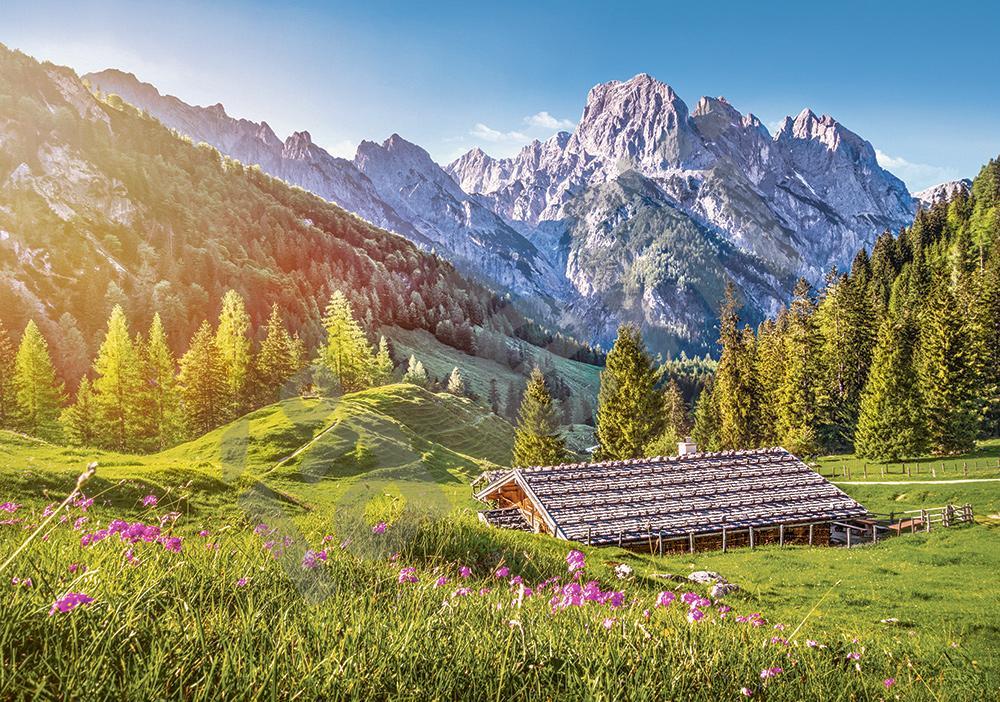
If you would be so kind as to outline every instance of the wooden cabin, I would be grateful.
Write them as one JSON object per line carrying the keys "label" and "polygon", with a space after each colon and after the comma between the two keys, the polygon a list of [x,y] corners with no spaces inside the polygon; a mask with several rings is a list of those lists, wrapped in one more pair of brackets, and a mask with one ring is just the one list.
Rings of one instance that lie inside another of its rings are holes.
{"label": "wooden cabin", "polygon": [[680,445],[680,456],[522,468],[485,473],[473,483],[476,498],[492,506],[478,514],[481,520],[495,527],[531,531],[585,544],[621,546],[651,553],[716,549],[776,543],[830,545],[832,527],[865,518],[869,511],[783,448],[702,453],[688,440]]}

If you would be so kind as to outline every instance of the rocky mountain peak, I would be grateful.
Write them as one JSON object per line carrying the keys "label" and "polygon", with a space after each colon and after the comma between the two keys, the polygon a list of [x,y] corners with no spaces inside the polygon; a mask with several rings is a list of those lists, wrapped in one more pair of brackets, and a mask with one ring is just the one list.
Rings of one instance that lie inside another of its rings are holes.
{"label": "rocky mountain peak", "polygon": [[282,153],[283,158],[304,160],[309,158],[312,144],[311,134],[307,131],[298,131],[292,133],[284,142]]}

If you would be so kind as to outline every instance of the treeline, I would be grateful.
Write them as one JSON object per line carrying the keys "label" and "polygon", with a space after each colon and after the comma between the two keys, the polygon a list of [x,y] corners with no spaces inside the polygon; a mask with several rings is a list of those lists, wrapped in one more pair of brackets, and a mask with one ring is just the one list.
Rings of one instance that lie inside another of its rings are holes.
{"label": "treeline", "polygon": [[253,326],[264,325],[275,303],[285,324],[310,349],[323,342],[322,309],[335,290],[343,291],[366,330],[390,325],[428,331],[444,343],[468,353],[476,353],[476,329],[484,326],[546,346],[556,354],[599,362],[600,352],[549,330],[525,317],[510,300],[458,274],[451,265],[311,194],[225,157],[206,144],[194,145],[114,96],[94,102],[72,71],[39,62],[0,46],[0,118],[5,124],[4,148],[0,151],[0,173],[37,176],[53,169],[45,154],[66,153],[68,158],[54,160],[68,172],[52,176],[59,185],[71,182],[70,169],[86,172],[87,192],[62,185],[44,198],[26,179],[0,187],[0,229],[10,235],[0,245],[0,319],[12,330],[22,330],[31,318],[52,344],[51,354],[62,376],[75,387],[101,342],[109,312],[119,305],[135,328],[149,329],[155,310],[167,332],[167,344],[178,357],[226,291],[235,289],[244,299]]}
{"label": "treeline", "polygon": [[927,453],[947,454],[971,450],[978,437],[1000,435],[1000,160],[983,167],[969,194],[961,193],[949,202],[919,212],[913,225],[893,236],[887,232],[878,238],[871,253],[859,251],[848,273],[831,272],[818,296],[801,280],[788,307],[754,330],[740,326],[737,303],[730,288],[720,318],[721,355],[715,381],[697,401],[694,436],[703,448],[727,449],[780,445],[798,454],[853,450],[861,457],[891,460]]}

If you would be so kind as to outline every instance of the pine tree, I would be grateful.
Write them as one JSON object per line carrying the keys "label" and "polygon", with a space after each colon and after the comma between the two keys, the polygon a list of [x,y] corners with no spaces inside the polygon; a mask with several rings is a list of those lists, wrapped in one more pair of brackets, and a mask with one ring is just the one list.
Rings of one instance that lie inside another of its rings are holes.
{"label": "pine tree", "polygon": [[1000,239],[998,239],[985,262],[978,276],[977,289],[977,299],[972,311],[973,331],[977,338],[979,387],[984,409],[984,416],[982,430],[986,436],[1000,436]]}
{"label": "pine tree", "polygon": [[488,402],[492,413],[499,416],[501,411],[500,403],[500,399],[497,381],[494,377],[490,380],[489,387]]}
{"label": "pine tree", "polygon": [[332,374],[342,392],[354,392],[370,386],[372,379],[374,356],[363,331],[352,314],[349,302],[342,292],[336,291],[332,295],[323,320],[323,324],[327,337],[326,342],[320,352],[320,361]]}
{"label": "pine tree", "polygon": [[938,281],[928,302],[921,326],[919,377],[923,400],[927,441],[930,449],[936,453],[944,454],[968,451],[975,447],[979,414],[977,380],[973,356],[974,346],[967,324],[954,294],[946,282]]}
{"label": "pine tree", "polygon": [[388,384],[392,381],[392,375],[394,370],[394,366],[389,349],[388,342],[385,336],[381,336],[377,352],[374,357],[373,370],[373,385],[380,386]]}
{"label": "pine tree", "polygon": [[519,419],[515,433],[512,466],[517,467],[525,467],[543,465],[552,465],[564,462],[568,455],[564,441],[560,433],[557,412],[553,401],[549,393],[541,370],[536,367],[532,372],[520,406]]}
{"label": "pine tree", "polygon": [[646,349],[638,329],[631,325],[623,325],[611,350],[608,354],[605,368],[601,375],[595,433],[598,443],[596,457],[600,460],[615,460],[643,457],[646,447],[663,431],[662,398],[656,387],[659,375],[652,358]]}
{"label": "pine tree", "polygon": [[63,400],[63,385],[57,378],[46,341],[33,321],[29,321],[26,326],[15,358],[14,383],[16,406],[16,427],[27,434],[51,441],[57,440],[62,432],[59,422],[60,410]]}
{"label": "pine tree", "polygon": [[148,450],[161,451],[178,442],[183,435],[183,419],[180,394],[176,378],[176,361],[170,348],[159,314],[154,314],[148,333],[148,338],[140,352],[140,365],[143,390],[139,399],[142,407],[143,438]]}
{"label": "pine tree", "polygon": [[15,376],[16,350],[2,321],[0,321],[0,429],[12,429],[16,427],[17,421],[17,404],[14,380]]}
{"label": "pine tree", "polygon": [[779,390],[777,411],[779,441],[784,448],[795,454],[811,454],[819,449],[817,430],[819,415],[819,399],[816,392],[820,381],[819,348],[819,334],[815,326],[813,304],[810,298],[810,287],[804,279],[800,279],[795,288],[788,316],[788,326],[784,347],[786,360],[785,371]]}
{"label": "pine tree", "polygon": [[855,453],[860,457],[882,460],[895,460],[919,454],[923,448],[923,416],[915,363],[918,332],[912,316],[908,311],[887,316],[880,327],[868,381],[861,394],[859,416],[854,439]]}
{"label": "pine tree", "polygon": [[448,393],[460,397],[465,395],[465,385],[458,367],[454,367],[449,377],[446,388]]}
{"label": "pine tree", "polygon": [[85,375],[79,382],[74,403],[62,411],[61,420],[66,437],[70,445],[87,447],[96,445],[98,437],[96,407],[90,381]]}
{"label": "pine tree", "polygon": [[250,336],[250,319],[243,299],[235,290],[228,290],[223,297],[215,340],[227,390],[226,405],[226,419],[232,419],[246,412],[250,406],[252,358]]}
{"label": "pine tree", "polygon": [[90,364],[86,340],[80,331],[75,318],[67,312],[61,315],[58,323],[59,331],[58,356],[56,364],[62,376],[66,381],[70,388],[75,388],[82,377],[87,373]]}
{"label": "pine tree", "polygon": [[282,391],[300,369],[300,361],[295,339],[290,335],[282,322],[277,304],[273,304],[267,323],[265,337],[254,360],[254,375],[257,385],[257,403],[264,405],[279,401]]}
{"label": "pine tree", "polygon": [[714,398],[713,385],[709,381],[702,390],[696,402],[694,426],[692,430],[692,437],[701,451],[719,451],[719,434],[720,422],[718,408]]}
{"label": "pine tree", "polygon": [[660,436],[647,446],[646,453],[652,456],[672,455],[676,453],[677,445],[690,429],[686,404],[679,386],[675,378],[671,378],[667,385],[663,395],[663,406],[664,428]]}
{"label": "pine tree", "polygon": [[506,400],[504,404],[504,415],[508,420],[512,422],[516,420],[519,411],[520,399],[520,395],[517,389],[517,385],[513,381],[508,384],[506,396]]}
{"label": "pine tree", "polygon": [[720,315],[720,345],[722,349],[713,392],[720,418],[719,439],[721,449],[741,449],[755,447],[759,439],[761,389],[756,373],[754,350],[754,340],[752,332],[740,330],[734,286],[730,280],[726,286],[724,303]]}
{"label": "pine tree", "polygon": [[779,393],[785,370],[784,335],[787,329],[787,314],[783,309],[775,320],[766,320],[758,328],[756,347],[756,372],[760,385],[761,399],[758,405],[759,410],[758,437],[761,446],[775,446],[779,444],[777,407]]}
{"label": "pine tree", "polygon": [[197,331],[191,341],[188,350],[181,359],[179,379],[186,426],[191,436],[200,436],[215,428],[224,422],[228,411],[229,390],[223,375],[223,367],[211,325],[206,320]]}
{"label": "pine tree", "polygon": [[94,363],[95,376],[92,386],[98,429],[98,446],[117,451],[129,451],[137,448],[142,420],[142,410],[138,399],[143,389],[138,355],[131,337],[123,309],[116,304],[107,323],[107,330]]}
{"label": "pine tree", "polygon": [[407,369],[402,379],[402,383],[408,383],[427,388],[428,383],[428,377],[425,369],[422,363],[416,359],[414,355],[411,355],[408,361]]}

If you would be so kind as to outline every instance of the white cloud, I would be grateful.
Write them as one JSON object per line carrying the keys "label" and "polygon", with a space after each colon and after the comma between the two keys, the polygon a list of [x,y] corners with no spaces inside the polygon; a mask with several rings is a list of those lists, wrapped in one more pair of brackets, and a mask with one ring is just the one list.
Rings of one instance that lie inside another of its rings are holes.
{"label": "white cloud", "polygon": [[357,144],[350,140],[345,139],[336,142],[325,148],[332,156],[345,158],[349,160],[355,157],[357,150]]}
{"label": "white cloud", "polygon": [[472,136],[482,140],[496,143],[515,142],[526,142],[530,139],[523,133],[516,131],[503,132],[492,128],[482,123],[476,123],[470,133]]}
{"label": "white cloud", "polygon": [[524,118],[524,122],[529,126],[547,129],[572,129],[577,125],[572,120],[566,119],[558,119],[554,117],[546,111],[542,111]]}
{"label": "white cloud", "polygon": [[892,156],[876,148],[876,155],[879,165],[903,180],[911,191],[917,191],[944,182],[958,179],[960,177],[956,169],[952,167],[930,165],[930,164],[913,163],[902,157]]}

